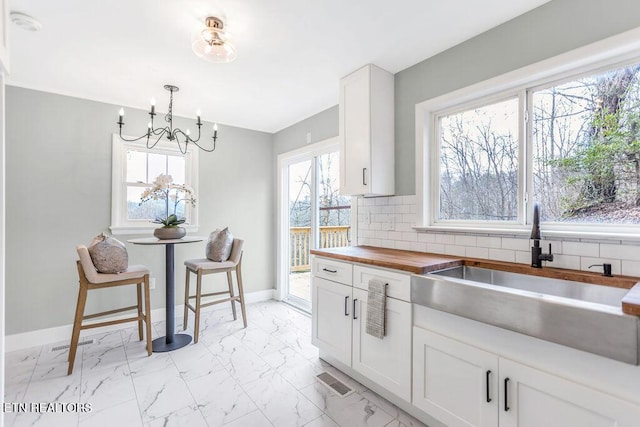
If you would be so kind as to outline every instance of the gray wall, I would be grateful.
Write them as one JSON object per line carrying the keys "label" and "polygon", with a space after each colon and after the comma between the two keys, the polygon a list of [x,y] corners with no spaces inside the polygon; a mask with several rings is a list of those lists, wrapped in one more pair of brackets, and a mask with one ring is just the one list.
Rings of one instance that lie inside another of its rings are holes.
{"label": "gray wall", "polygon": [[[274,156],[286,152],[296,149],[307,144],[307,133],[311,134],[310,143],[318,142],[338,135],[338,106],[336,105],[284,129],[278,132],[273,135],[274,147]],[[338,86],[338,82],[336,82],[336,87]]]}
{"label": "gray wall", "polygon": [[[505,73],[633,28],[640,26],[640,2],[633,0],[555,0],[402,71],[395,74],[395,182],[397,195],[415,194],[415,105],[423,101]],[[335,136],[338,132],[337,106],[287,128],[274,135],[274,140],[279,142],[274,149],[276,154],[304,145],[306,132],[312,130],[317,134]],[[328,121],[327,112],[336,113]]]}
{"label": "gray wall", "polygon": [[[6,100],[6,309],[6,334],[11,334],[71,324],[77,296],[76,244],[88,244],[95,235],[109,230],[111,212],[111,157],[112,133],[116,132],[118,106],[8,86]],[[218,146],[214,153],[200,153],[198,202],[200,219],[199,235],[205,236],[216,227],[228,225],[235,236],[245,238],[245,255],[243,261],[243,278],[247,292],[274,288],[275,271],[273,216],[274,208],[274,167],[271,134],[220,125]],[[130,263],[148,265],[157,281],[156,289],[152,291],[152,308],[164,307],[164,247],[144,247],[127,244]],[[182,303],[184,288],[184,259],[204,256],[204,243],[176,245],[176,300]],[[130,303],[133,290],[108,290],[89,293],[88,310],[108,309],[119,303]],[[145,130],[148,116],[144,111],[127,109],[126,128],[133,135]],[[177,127],[193,127],[192,119],[176,118]],[[210,286],[222,285],[225,277],[211,279]],[[116,236],[121,242],[134,236]]]}

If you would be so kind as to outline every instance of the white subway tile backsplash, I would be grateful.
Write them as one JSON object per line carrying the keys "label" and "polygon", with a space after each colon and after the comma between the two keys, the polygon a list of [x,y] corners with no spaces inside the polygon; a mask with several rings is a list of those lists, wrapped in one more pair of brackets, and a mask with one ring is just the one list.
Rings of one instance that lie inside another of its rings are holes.
{"label": "white subway tile backsplash", "polygon": [[411,242],[399,241],[398,240],[395,244],[395,248],[397,249],[406,250],[411,250]]}
{"label": "white subway tile backsplash", "polygon": [[449,255],[458,256],[465,256],[466,254],[465,247],[463,246],[451,245],[445,245],[445,254]]}
{"label": "white subway tile backsplash", "polygon": [[389,231],[377,230],[379,231],[375,231],[375,235],[374,237],[378,239],[389,239],[388,232]]}
{"label": "white subway tile backsplash", "polygon": [[559,254],[555,254],[553,262],[547,262],[543,261],[543,266],[576,270],[580,270],[580,258],[579,256]]}
{"label": "white subway tile backsplash", "polygon": [[515,262],[515,251],[511,250],[493,248],[489,248],[489,259],[498,261]]}
{"label": "white subway tile backsplash", "polygon": [[436,239],[436,235],[431,233],[418,233],[418,242],[431,243],[435,243]]}
{"label": "white subway tile backsplash", "polygon": [[481,247],[492,248],[501,248],[501,243],[502,239],[501,237],[479,236],[477,238],[477,245]]}
{"label": "white subway tile backsplash", "polygon": [[418,242],[411,242],[410,245],[412,251],[422,252],[426,252],[427,250],[427,245],[426,243]]}
{"label": "white subway tile backsplash", "polygon": [[412,213],[412,205],[400,204],[402,205],[394,205],[395,213],[399,214]]}
{"label": "white subway tile backsplash", "polygon": [[413,224],[415,224],[417,221],[417,217],[415,213],[410,213],[406,214],[402,214],[402,222]]}
{"label": "white subway tile backsplash", "polygon": [[456,245],[467,246],[476,246],[477,242],[477,240],[476,236],[468,235],[455,235],[454,237],[454,241]]}
{"label": "white subway tile backsplash", "polygon": [[[527,238],[517,235],[497,235],[473,233],[417,232],[412,228],[417,223],[417,204],[415,195],[369,198],[357,197],[358,213],[358,244],[433,253],[530,264],[531,260],[530,249],[532,242]],[[591,271],[601,271],[596,268],[588,270],[588,266],[594,264],[611,263],[613,274],[640,277],[640,242],[601,239],[595,238],[567,238],[551,240],[545,239],[540,242],[544,253],[548,252],[548,244],[552,243],[553,263],[545,262],[544,266]]]}
{"label": "white subway tile backsplash", "polygon": [[435,235],[436,243],[447,244],[455,244],[455,239],[454,235],[439,233]]}
{"label": "white subway tile backsplash", "polygon": [[402,232],[402,239],[403,241],[416,242],[418,241],[416,232]]}
{"label": "white subway tile backsplash", "polygon": [[627,276],[631,276],[640,277],[640,262],[636,261],[622,260],[621,263],[621,274]]}
{"label": "white subway tile backsplash", "polygon": [[525,264],[530,264],[532,259],[531,256],[531,252],[517,251],[515,253],[515,261],[516,263]]}
{"label": "white subway tile backsplash", "polygon": [[502,248],[505,249],[524,251],[528,250],[530,247],[529,239],[507,238],[502,238]]}
{"label": "white subway tile backsplash", "polygon": [[412,224],[401,222],[396,222],[395,225],[395,231],[408,232],[415,232],[412,227]]}
{"label": "white subway tile backsplash", "polygon": [[600,245],[595,243],[588,243],[567,241],[563,241],[562,246],[563,247],[562,252],[563,254],[572,255],[576,255],[584,257],[600,257]]}
{"label": "white subway tile backsplash", "polygon": [[467,246],[466,249],[465,256],[475,258],[489,259],[489,249],[487,248],[479,247]]}
{"label": "white subway tile backsplash", "polygon": [[636,246],[628,245],[600,244],[600,256],[606,258],[613,258],[625,260],[629,260],[640,261],[640,245]]}
{"label": "white subway tile backsplash", "polygon": [[436,243],[426,243],[427,252],[432,253],[444,254],[445,252],[445,246],[444,244]]}

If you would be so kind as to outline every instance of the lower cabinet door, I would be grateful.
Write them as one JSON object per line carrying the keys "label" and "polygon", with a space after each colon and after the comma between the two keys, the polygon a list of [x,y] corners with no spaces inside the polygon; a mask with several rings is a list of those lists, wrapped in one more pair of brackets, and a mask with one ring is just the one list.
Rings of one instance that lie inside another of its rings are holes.
{"label": "lower cabinet door", "polygon": [[410,303],[390,298],[386,298],[386,319],[385,334],[382,339],[373,336],[366,333],[367,315],[367,302],[368,292],[354,288],[353,293],[353,345],[352,368],[386,389],[409,402],[411,401],[411,345],[412,311]]}
{"label": "lower cabinet door", "polygon": [[351,287],[313,276],[312,283],[312,344],[349,367],[351,365],[352,313]]}
{"label": "lower cabinet door", "polygon": [[450,427],[465,426],[498,426],[498,359],[496,355],[465,344],[421,328],[413,327],[413,404]]}
{"label": "lower cabinet door", "polygon": [[631,427],[640,425],[640,407],[610,395],[529,367],[510,360],[501,358],[499,362],[500,366],[501,388],[499,415],[500,427],[559,427],[578,426],[601,427]]}

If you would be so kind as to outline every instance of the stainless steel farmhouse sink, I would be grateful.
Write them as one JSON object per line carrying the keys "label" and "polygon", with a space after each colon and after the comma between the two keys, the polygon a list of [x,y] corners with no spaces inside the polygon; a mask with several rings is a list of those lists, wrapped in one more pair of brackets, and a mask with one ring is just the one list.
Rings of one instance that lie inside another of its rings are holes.
{"label": "stainless steel farmhouse sink", "polygon": [[459,266],[422,275],[412,275],[411,288],[411,298],[413,303],[429,307],[578,349],[635,365],[640,363],[639,344],[640,318],[622,313],[621,300],[628,290],[609,286],[597,285],[468,266]]}

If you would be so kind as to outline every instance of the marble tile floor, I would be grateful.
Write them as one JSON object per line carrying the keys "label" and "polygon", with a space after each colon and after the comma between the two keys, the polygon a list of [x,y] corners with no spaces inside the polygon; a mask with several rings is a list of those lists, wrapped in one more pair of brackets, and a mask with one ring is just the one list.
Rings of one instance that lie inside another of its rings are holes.
{"label": "marble tile floor", "polygon": [[[424,425],[378,395],[319,359],[317,349],[310,344],[311,318],[284,303],[268,301],[247,305],[248,328],[242,329],[242,320],[233,321],[230,308],[202,311],[200,342],[169,353],[155,353],[147,358],[144,343],[138,340],[136,327],[90,336],[95,342],[78,348],[74,373],[66,376],[68,350],[51,351],[54,347],[68,342],[11,352],[5,355],[5,403],[57,402],[72,405],[90,404],[91,412],[4,412],[5,426],[92,426],[150,427],[165,426],[223,426],[236,427],[289,426],[330,427],[384,426],[395,427]],[[315,375],[326,370],[353,387],[355,392],[343,399],[335,395],[315,379]],[[153,324],[154,337],[164,336],[164,321]],[[181,331],[182,318],[175,323]],[[193,333],[191,323],[187,332]]]}

